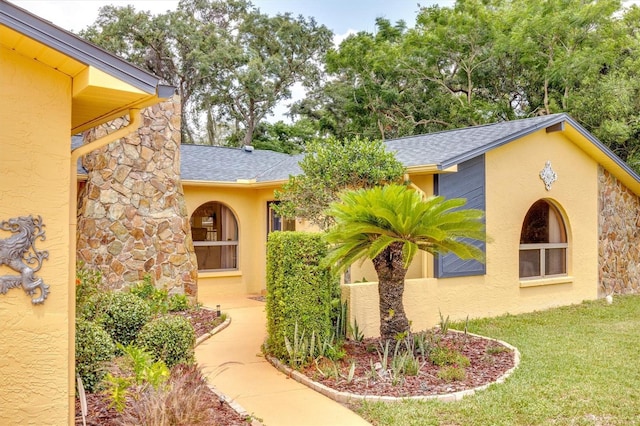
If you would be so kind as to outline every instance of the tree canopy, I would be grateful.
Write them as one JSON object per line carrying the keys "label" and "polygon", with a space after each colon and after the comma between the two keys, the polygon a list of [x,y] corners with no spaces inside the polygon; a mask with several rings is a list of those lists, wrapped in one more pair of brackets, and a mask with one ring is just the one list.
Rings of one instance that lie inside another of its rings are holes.
{"label": "tree canopy", "polygon": [[[183,103],[183,131],[184,141],[234,146],[260,141],[261,146],[285,152],[301,152],[309,140],[328,137],[386,139],[557,112],[569,113],[631,166],[640,171],[640,17],[639,6],[625,7],[620,0],[457,0],[454,5],[421,7],[413,22],[394,22],[378,17],[375,32],[360,32],[344,39],[339,46],[332,45],[332,32],[312,18],[285,14],[266,16],[246,0],[181,0],[177,10],[156,16],[130,7],[104,6],[96,22],[80,35],[145,68],[177,87]],[[289,114],[295,123],[266,123],[266,117],[292,96],[292,87],[304,87],[304,97],[290,105]]]}
{"label": "tree canopy", "polygon": [[349,189],[369,188],[379,185],[401,181],[404,175],[404,167],[395,157],[393,153],[386,151],[383,143],[379,140],[370,140],[363,138],[339,139],[330,137],[325,140],[316,140],[307,145],[307,152],[299,164],[303,174],[291,177],[275,195],[280,204],[276,209],[283,217],[294,218],[304,218],[324,229],[334,222],[324,213],[330,203],[337,200],[340,192]]}
{"label": "tree canopy", "polygon": [[121,7],[103,6],[95,23],[80,33],[83,37],[154,73],[177,87],[183,103],[183,138],[188,142],[223,144],[229,140],[235,140],[242,144],[250,145],[259,125],[277,104],[291,97],[291,87],[297,83],[310,88],[318,81],[324,54],[331,44],[332,32],[312,18],[295,17],[290,14],[265,15],[245,0],[182,0],[176,10],[153,16],[149,13],[136,11],[132,6]]}

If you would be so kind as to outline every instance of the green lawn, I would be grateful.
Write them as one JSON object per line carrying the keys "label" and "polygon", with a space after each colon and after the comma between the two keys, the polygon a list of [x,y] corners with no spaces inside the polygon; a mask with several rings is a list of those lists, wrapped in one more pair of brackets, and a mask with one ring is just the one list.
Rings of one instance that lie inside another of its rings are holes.
{"label": "green lawn", "polygon": [[640,425],[640,296],[617,296],[611,306],[602,300],[528,314],[504,316],[497,318],[470,321],[469,331],[505,341],[517,347],[521,353],[521,365],[505,383],[491,387],[459,402],[404,402],[395,404],[365,403],[358,412],[375,425]]}

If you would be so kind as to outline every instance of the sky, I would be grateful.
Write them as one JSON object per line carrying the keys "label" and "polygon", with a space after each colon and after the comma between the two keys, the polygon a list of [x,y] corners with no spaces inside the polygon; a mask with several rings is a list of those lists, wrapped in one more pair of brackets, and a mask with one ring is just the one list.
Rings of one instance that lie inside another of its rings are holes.
{"label": "sky", "polygon": [[[418,3],[422,6],[437,4],[444,6],[452,6],[456,0],[252,0],[253,4],[263,12],[272,15],[279,13],[290,12],[294,15],[302,15],[306,17],[314,17],[318,23],[323,24],[333,31],[339,41],[349,34],[360,31],[375,32],[375,18],[383,17],[393,22],[403,19],[412,28],[419,7]],[[120,6],[132,5],[138,10],[150,11],[153,15],[176,9],[179,0],[8,0],[12,3],[53,23],[69,31],[78,32],[94,22],[98,15],[99,7],[110,4]]]}

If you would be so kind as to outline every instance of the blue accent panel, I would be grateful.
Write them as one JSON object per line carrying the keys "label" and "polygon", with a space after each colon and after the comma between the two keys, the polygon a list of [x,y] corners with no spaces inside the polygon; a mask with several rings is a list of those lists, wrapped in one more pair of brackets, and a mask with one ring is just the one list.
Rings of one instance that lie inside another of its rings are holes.
{"label": "blue accent panel", "polygon": [[[472,208],[486,211],[485,206],[485,159],[483,154],[458,165],[458,172],[454,173],[437,175],[435,181],[435,193],[448,198],[463,198],[468,201],[464,208]],[[439,278],[482,275],[486,273],[485,264],[474,260],[463,260],[452,254],[435,256],[435,276]],[[486,253],[486,242],[470,241]]]}

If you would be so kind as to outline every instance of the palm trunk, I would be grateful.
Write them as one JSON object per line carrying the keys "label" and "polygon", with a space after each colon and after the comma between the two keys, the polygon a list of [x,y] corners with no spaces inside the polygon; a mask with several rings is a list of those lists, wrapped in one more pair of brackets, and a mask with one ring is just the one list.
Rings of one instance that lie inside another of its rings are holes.
{"label": "palm trunk", "polygon": [[390,245],[372,260],[377,273],[379,282],[378,286],[379,294],[380,324],[380,334],[383,339],[388,340],[395,338],[398,335],[409,331],[409,323],[405,313],[403,304],[404,282],[407,270],[403,267],[402,250],[403,244],[396,242]]}

